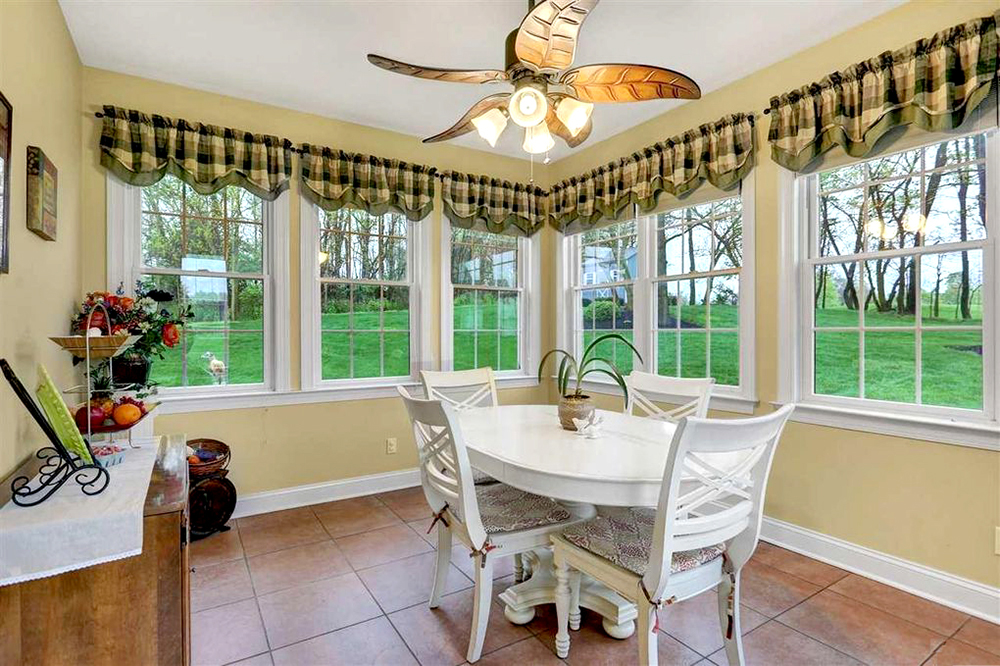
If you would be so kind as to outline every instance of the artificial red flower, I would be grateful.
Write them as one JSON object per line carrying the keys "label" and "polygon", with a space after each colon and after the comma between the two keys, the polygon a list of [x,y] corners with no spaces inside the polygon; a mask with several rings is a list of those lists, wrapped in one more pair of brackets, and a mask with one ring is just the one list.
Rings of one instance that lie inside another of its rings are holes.
{"label": "artificial red flower", "polygon": [[[107,324],[105,314],[103,310],[98,309],[93,311],[89,323],[89,328],[98,328],[103,331],[106,330]],[[87,318],[83,317],[80,326],[81,332],[86,333],[88,327]]]}
{"label": "artificial red flower", "polygon": [[133,307],[134,303],[134,299],[127,297],[121,297],[119,300],[119,304],[123,310],[129,310]]}
{"label": "artificial red flower", "polygon": [[172,348],[178,344],[180,336],[179,328],[174,323],[168,323],[162,327],[162,335],[163,343],[168,347]]}

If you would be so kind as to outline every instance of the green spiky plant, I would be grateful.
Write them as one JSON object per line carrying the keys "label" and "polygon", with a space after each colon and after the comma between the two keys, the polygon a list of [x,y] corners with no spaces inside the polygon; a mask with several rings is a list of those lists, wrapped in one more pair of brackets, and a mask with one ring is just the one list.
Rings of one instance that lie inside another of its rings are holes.
{"label": "green spiky plant", "polygon": [[[538,381],[542,381],[544,366],[549,357],[555,355],[563,355],[557,370],[556,380],[560,395],[568,399],[583,399],[582,382],[590,374],[601,374],[611,377],[622,390],[626,404],[628,399],[628,390],[623,374],[613,361],[597,355],[597,348],[603,341],[618,340],[629,347],[641,363],[642,359],[641,355],[631,342],[619,333],[609,333],[597,337],[587,345],[579,362],[571,353],[559,348],[552,349],[543,356],[538,369]],[[572,379],[574,384],[572,393],[567,392]]]}

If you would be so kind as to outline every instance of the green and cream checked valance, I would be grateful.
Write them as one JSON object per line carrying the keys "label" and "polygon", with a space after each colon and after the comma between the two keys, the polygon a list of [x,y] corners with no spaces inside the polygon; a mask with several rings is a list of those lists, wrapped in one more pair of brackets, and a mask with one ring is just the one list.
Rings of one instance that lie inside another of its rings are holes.
{"label": "green and cream checked valance", "polygon": [[977,19],[941,32],[894,52],[887,52],[826,77],[821,81],[773,98],[770,107],[771,123],[769,133],[773,160],[787,168],[800,172],[817,157],[837,144],[851,156],[862,157],[870,152],[879,138],[894,127],[913,123],[924,130],[937,131],[957,128],[988,94],[997,76],[999,11],[992,16]]}
{"label": "green and cream checked valance", "polygon": [[630,213],[634,203],[644,212],[656,207],[658,196],[664,192],[677,196],[690,192],[706,181],[719,189],[729,189],[735,186],[753,169],[755,146],[754,116],[750,114],[734,114],[654,145],[583,175],[563,181],[553,187],[549,195],[548,213],[551,225],[564,232],[578,232],[597,226],[602,220],[611,221]]}
{"label": "green and cream checked valance", "polygon": [[276,137],[142,113],[111,106],[104,106],[102,134],[100,140],[100,163],[123,181],[136,186],[146,186],[156,183],[168,173],[181,179],[201,194],[212,194],[229,185],[239,186],[266,200],[272,201],[289,186],[292,146],[289,141]]}
{"label": "green and cream checked valance", "polygon": [[322,208],[333,211],[345,206],[363,210],[373,215],[380,215],[390,212],[401,213],[411,220],[420,220],[427,216],[433,209],[435,168],[389,159],[302,144],[301,149],[301,175],[304,195]]}
{"label": "green and cream checked valance", "polygon": [[441,174],[444,213],[453,225],[468,229],[474,228],[500,234],[531,236],[544,225],[546,192],[532,185],[511,182],[494,178],[447,171]]}

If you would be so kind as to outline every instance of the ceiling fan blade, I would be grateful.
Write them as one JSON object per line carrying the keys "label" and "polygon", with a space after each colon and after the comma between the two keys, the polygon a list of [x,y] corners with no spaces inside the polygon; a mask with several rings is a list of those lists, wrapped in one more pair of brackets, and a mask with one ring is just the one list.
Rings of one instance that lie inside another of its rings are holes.
{"label": "ceiling fan blade", "polygon": [[524,18],[517,33],[514,46],[515,55],[526,66],[535,71],[554,73],[568,68],[573,62],[578,36],[583,22],[600,0],[541,0]]}
{"label": "ceiling fan blade", "polygon": [[700,88],[692,79],[678,72],[653,66],[630,64],[596,64],[583,66],[567,71],[561,78],[560,82],[566,85],[579,100],[594,103],[634,102],[656,99],[699,99],[701,95]]}
{"label": "ceiling fan blade", "polygon": [[445,69],[425,67],[406,63],[374,54],[368,54],[367,58],[370,63],[388,71],[419,78],[451,82],[480,84],[505,81],[509,78],[505,72],[498,70],[463,70]]}
{"label": "ceiling fan blade", "polygon": [[555,108],[561,95],[555,94],[550,96],[550,102],[546,116],[545,121],[550,133],[557,136],[563,140],[570,148],[574,148],[583,143],[590,135],[593,128],[592,117],[588,118],[587,122],[578,134],[574,137],[569,130],[556,115]]}
{"label": "ceiling fan blade", "polygon": [[436,135],[423,139],[423,143],[429,143],[445,141],[458,137],[474,130],[473,119],[494,108],[507,107],[511,93],[499,93],[485,97],[472,106],[460,120],[448,129]]}

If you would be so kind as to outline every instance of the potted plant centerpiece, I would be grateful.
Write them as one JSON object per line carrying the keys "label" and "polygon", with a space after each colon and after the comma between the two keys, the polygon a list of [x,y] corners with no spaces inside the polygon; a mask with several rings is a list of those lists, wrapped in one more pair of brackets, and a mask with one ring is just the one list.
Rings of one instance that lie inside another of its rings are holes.
{"label": "potted plant centerpiece", "polygon": [[181,328],[194,314],[189,306],[173,313],[162,305],[173,300],[173,296],[165,291],[149,287],[140,281],[136,287],[136,298],[125,296],[123,284],[119,286],[115,294],[106,291],[88,293],[72,323],[73,332],[88,336],[88,315],[99,302],[105,308],[94,310],[90,317],[89,327],[114,334],[125,333],[140,336],[124,353],[114,359],[109,375],[107,361],[92,368],[91,374],[96,386],[104,387],[110,392],[114,386],[122,387],[126,386],[135,391],[143,391],[151,385],[149,378],[153,357],[163,359],[166,350],[179,344]]}
{"label": "potted plant centerpiece", "polygon": [[[558,407],[558,413],[561,426],[565,429],[573,431],[578,430],[573,419],[584,420],[589,419],[595,408],[590,396],[582,393],[582,383],[585,377],[592,374],[601,374],[611,377],[622,390],[626,404],[628,399],[628,389],[623,375],[613,361],[598,355],[597,349],[602,342],[617,340],[626,345],[642,363],[641,356],[632,343],[619,333],[608,333],[597,337],[587,345],[579,361],[570,353],[561,349],[552,349],[543,356],[538,369],[538,379],[541,383],[544,365],[550,356],[562,354],[562,360],[558,363],[556,379],[561,398]],[[573,391],[569,391],[570,379],[574,380]]]}

